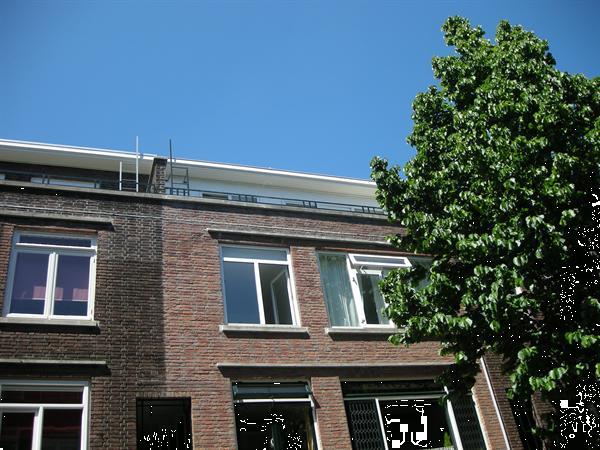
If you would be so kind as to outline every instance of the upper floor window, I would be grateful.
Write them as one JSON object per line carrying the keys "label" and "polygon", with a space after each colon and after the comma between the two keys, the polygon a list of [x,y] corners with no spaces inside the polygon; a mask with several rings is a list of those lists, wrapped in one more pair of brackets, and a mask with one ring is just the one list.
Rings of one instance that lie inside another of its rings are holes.
{"label": "upper floor window", "polygon": [[227,323],[297,325],[297,315],[293,298],[290,276],[290,255],[286,249],[276,249],[222,246],[223,280]]}
{"label": "upper floor window", "polygon": [[352,327],[386,325],[391,325],[390,321],[385,315],[383,311],[386,305],[379,289],[379,281],[393,268],[411,267],[408,259],[404,257],[373,255],[333,253],[319,253],[319,260],[321,279],[331,326],[347,326]]}
{"label": "upper floor window", "polygon": [[95,280],[96,238],[83,236],[29,233],[19,232],[15,237],[11,256],[6,293],[4,316],[59,318],[93,318],[93,295]]}

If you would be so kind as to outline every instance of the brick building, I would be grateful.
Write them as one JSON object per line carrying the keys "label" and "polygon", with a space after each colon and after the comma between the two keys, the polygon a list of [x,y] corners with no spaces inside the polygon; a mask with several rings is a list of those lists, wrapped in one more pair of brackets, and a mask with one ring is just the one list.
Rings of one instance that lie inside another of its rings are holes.
{"label": "brick building", "polygon": [[0,398],[0,447],[7,449],[145,448],[248,449],[524,448],[505,395],[497,361],[487,361],[471,395],[452,404],[438,405],[443,389],[432,381],[450,360],[438,356],[438,343],[428,342],[406,348],[393,346],[386,341],[394,328],[380,312],[384,304],[376,284],[387,270],[426,262],[425,258],[396,251],[386,243],[385,236],[402,231],[390,225],[374,201],[374,185],[367,181],[213,163],[167,159],[153,155],[0,140]]}

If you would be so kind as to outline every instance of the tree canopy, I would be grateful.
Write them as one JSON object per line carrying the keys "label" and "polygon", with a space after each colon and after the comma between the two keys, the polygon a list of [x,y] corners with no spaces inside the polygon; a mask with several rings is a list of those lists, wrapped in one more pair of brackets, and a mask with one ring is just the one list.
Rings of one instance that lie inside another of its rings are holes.
{"label": "tree canopy", "polygon": [[[389,238],[401,250],[433,255],[432,266],[390,272],[380,286],[388,304],[386,312],[401,330],[390,339],[396,343],[409,344],[431,339],[441,340],[443,355],[454,355],[455,362],[443,377],[444,383],[458,390],[470,387],[479,368],[477,360],[490,351],[503,356],[510,379],[509,396],[524,399],[536,391],[556,406],[559,399],[574,398],[582,384],[596,383],[600,377],[600,261],[598,256],[600,221],[600,80],[558,71],[547,43],[528,31],[503,21],[498,25],[494,43],[484,37],[484,31],[460,17],[450,17],[442,26],[446,43],[456,51],[453,55],[433,58],[432,65],[437,84],[416,96],[413,105],[414,128],[407,141],[416,149],[416,156],[401,169],[376,156],[372,161],[372,177],[377,184],[377,197],[391,221],[405,228],[405,234]],[[421,288],[419,280],[427,273],[429,284]]]}

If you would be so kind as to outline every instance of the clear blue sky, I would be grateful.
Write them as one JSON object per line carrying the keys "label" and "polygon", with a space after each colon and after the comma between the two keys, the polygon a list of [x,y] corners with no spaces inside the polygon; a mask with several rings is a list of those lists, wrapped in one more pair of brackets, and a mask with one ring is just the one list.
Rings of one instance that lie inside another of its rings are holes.
{"label": "clear blue sky", "polygon": [[447,16],[459,14],[484,27],[491,38],[500,19],[523,25],[549,41],[559,69],[594,76],[600,75],[600,0],[443,1],[439,0],[357,1],[227,1],[165,2],[106,1],[88,2],[0,0],[0,138],[118,149],[133,150],[136,134],[140,137],[141,151],[168,155],[168,139],[173,138],[175,156],[364,178],[369,176],[368,162],[375,153],[403,165],[415,152],[404,142],[411,129],[411,103],[415,95],[434,82],[430,64],[431,56],[448,54],[439,29]]}

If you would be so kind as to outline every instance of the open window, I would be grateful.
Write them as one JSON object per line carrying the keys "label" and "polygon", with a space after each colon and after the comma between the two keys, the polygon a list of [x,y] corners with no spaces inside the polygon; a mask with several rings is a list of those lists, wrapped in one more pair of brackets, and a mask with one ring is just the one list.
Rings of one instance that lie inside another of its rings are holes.
{"label": "open window", "polygon": [[440,399],[444,394],[444,389],[428,380],[404,381],[343,382],[342,386],[348,422],[354,450],[363,450],[377,448],[388,450],[393,449],[408,449],[481,450],[486,448],[483,436],[471,396],[467,396],[454,402],[440,403]]}
{"label": "open window", "polygon": [[391,326],[390,320],[385,316],[383,310],[386,305],[379,289],[379,282],[389,271],[395,268],[406,268],[411,267],[410,261],[404,257],[375,255],[332,253],[319,253],[319,261],[321,280],[330,320],[332,326],[360,327],[369,326]]}
{"label": "open window", "polygon": [[238,445],[238,450],[253,450],[257,449],[280,450],[296,449],[301,450],[317,450],[311,395],[309,387],[306,383],[279,383],[275,382],[261,383],[244,383],[233,383],[233,393]]}
{"label": "open window", "polygon": [[225,297],[227,323],[289,325],[297,325],[297,315],[293,299],[290,275],[290,261],[289,252],[285,249],[271,249],[263,248],[222,246],[223,281]]}
{"label": "open window", "polygon": [[61,235],[45,233],[33,233],[17,232],[15,237],[11,255],[6,293],[4,315],[10,317],[30,317],[91,319],[93,315],[93,297],[95,281],[96,237],[73,235]]}
{"label": "open window", "polygon": [[48,449],[87,449],[88,398],[88,384],[76,382],[40,383],[31,381],[23,382],[0,382],[0,447],[6,450],[29,449],[35,450]]}

